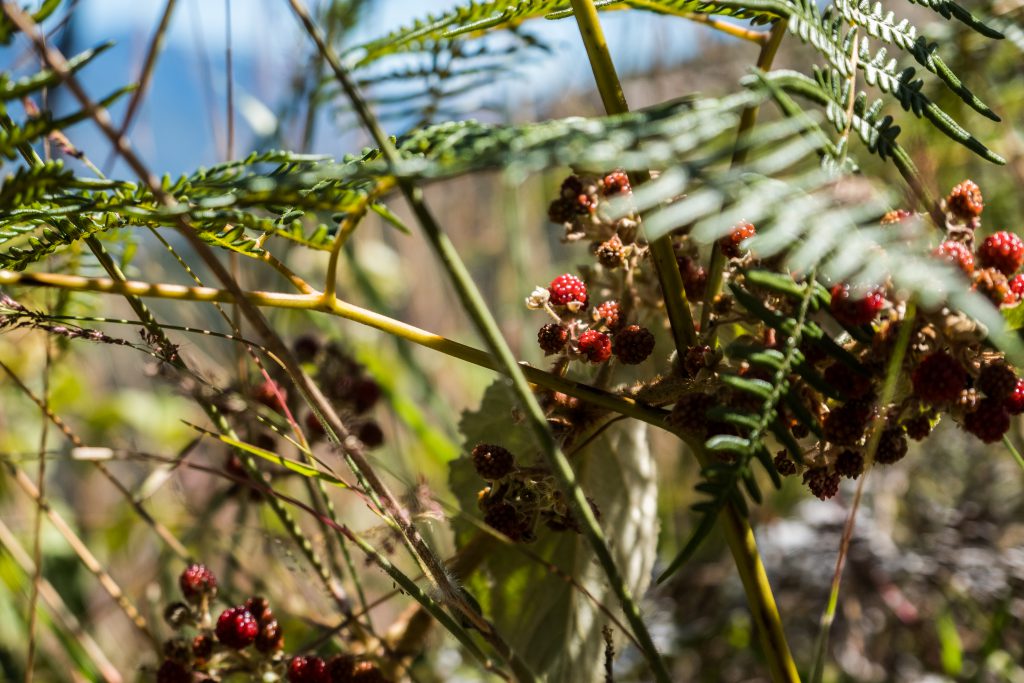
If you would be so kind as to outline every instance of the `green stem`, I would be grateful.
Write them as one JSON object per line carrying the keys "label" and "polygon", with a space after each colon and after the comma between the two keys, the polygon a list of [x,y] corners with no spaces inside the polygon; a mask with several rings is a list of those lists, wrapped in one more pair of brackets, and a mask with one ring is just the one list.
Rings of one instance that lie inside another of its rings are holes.
{"label": "green stem", "polygon": [[[768,661],[773,681],[791,683],[800,679],[788,645],[776,603],[750,525],[733,505],[726,506],[726,537],[746,592],[748,603]],[[628,107],[592,0],[572,0],[572,6],[602,99],[609,114],[626,113]],[[665,302],[677,347],[677,354],[681,357],[688,347],[696,344],[696,335],[685,292],[669,236],[665,236],[652,243],[651,250],[665,298]],[[772,30],[768,40],[764,43],[758,63],[759,67],[768,68],[777,50],[785,29],[785,23],[780,21]],[[739,135],[752,127],[756,117],[756,109],[743,111]],[[703,467],[708,458],[702,449],[695,449]],[[721,261],[719,268],[719,288],[724,261],[716,246],[715,251]],[[710,299],[705,301],[704,314],[710,315]],[[702,318],[702,330],[707,330],[707,321]]]}

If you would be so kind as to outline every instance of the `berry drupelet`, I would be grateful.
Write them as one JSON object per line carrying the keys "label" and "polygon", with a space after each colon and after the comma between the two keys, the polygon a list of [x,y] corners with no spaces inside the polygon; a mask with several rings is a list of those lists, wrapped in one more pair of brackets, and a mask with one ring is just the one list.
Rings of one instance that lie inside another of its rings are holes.
{"label": "berry drupelet", "polygon": [[621,171],[615,171],[605,176],[602,181],[602,191],[605,196],[611,196],[631,191],[630,183],[627,174]]}
{"label": "berry drupelet", "polygon": [[580,354],[590,362],[597,364],[605,362],[610,358],[612,351],[612,342],[608,335],[595,330],[587,330],[580,337],[577,343]]}
{"label": "berry drupelet", "polygon": [[756,228],[750,223],[741,223],[734,227],[730,233],[719,240],[719,245],[723,255],[727,258],[737,258],[742,255],[743,251],[741,245],[744,240],[754,237],[756,234]]}
{"label": "berry drupelet", "polygon": [[618,302],[613,300],[604,302],[595,308],[593,316],[596,322],[603,323],[609,330],[614,331],[620,327],[623,321],[621,317],[621,310]]}
{"label": "berry drupelet", "polygon": [[625,364],[632,365],[639,364],[648,358],[653,351],[655,344],[655,339],[653,335],[648,329],[635,325],[629,325],[614,335],[612,349],[619,361]]}

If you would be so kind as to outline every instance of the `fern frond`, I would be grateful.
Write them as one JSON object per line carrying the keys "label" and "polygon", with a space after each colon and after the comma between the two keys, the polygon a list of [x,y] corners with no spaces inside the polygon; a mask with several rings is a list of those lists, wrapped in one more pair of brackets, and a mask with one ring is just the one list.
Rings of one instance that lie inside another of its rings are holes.
{"label": "fern frond", "polygon": [[[45,69],[14,81],[7,72],[0,73],[0,101],[9,101],[19,99],[46,88],[51,88],[59,84],[63,78],[51,70]],[[113,42],[108,42],[83,52],[67,60],[67,68],[72,73],[77,72],[106,50],[113,46]]]}
{"label": "fern frond", "polygon": [[[63,0],[45,0],[38,10],[31,14],[31,17],[35,23],[42,22],[54,13],[60,5]],[[9,45],[13,37],[18,31],[15,25],[8,19],[6,15],[0,15],[0,45]]]}
{"label": "fern frond", "polygon": [[953,0],[907,0],[910,2],[927,8],[947,19],[956,19],[982,35],[994,39],[1003,39],[1003,35],[1000,31],[993,28],[977,18],[969,11]]}

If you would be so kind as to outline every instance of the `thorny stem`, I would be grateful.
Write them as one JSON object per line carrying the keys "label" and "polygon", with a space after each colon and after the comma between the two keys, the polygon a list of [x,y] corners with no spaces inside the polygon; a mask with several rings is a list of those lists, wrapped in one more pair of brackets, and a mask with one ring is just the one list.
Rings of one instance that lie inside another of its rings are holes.
{"label": "thorny stem", "polygon": [[[749,523],[730,502],[725,509],[725,524],[726,538],[742,580],[773,680],[777,683],[799,681],[799,677],[787,643],[777,606]],[[603,36],[596,9],[592,0],[572,0],[575,17],[584,41],[601,97],[609,114],[623,113],[628,110],[614,64]],[[681,355],[697,341],[682,282],[669,236],[654,241],[651,247],[664,292],[667,309],[677,345],[677,355]],[[764,69],[769,68],[785,31],[785,21],[780,21],[773,28],[769,38],[763,45],[757,65]],[[742,136],[756,121],[756,109],[743,111],[738,135]],[[704,301],[701,329],[706,331],[713,295]],[[707,464],[707,455],[699,445],[694,451],[703,466]],[[720,261],[718,276],[720,286],[724,260],[716,244],[714,252]],[[673,314],[673,302],[685,308],[686,315]],[[683,327],[688,322],[687,335],[681,334],[677,327]],[[744,153],[737,148],[737,155]]]}
{"label": "thorny stem", "polygon": [[[524,374],[457,251],[437,223],[424,202],[422,190],[407,180],[399,180],[399,185],[437,256],[446,269],[464,307],[501,367],[511,378],[513,387],[526,412],[526,421],[537,438],[543,453],[563,489],[567,493],[581,526],[613,588],[630,623],[634,629],[659,680],[667,683],[670,679],[640,616],[638,607],[623,579],[589,503],[578,482],[574,471],[548,427],[546,418]],[[299,0],[289,0],[294,11],[328,63],[366,128],[370,132],[385,158],[392,166],[399,161],[398,154],[335,53],[324,41],[322,35]]]}

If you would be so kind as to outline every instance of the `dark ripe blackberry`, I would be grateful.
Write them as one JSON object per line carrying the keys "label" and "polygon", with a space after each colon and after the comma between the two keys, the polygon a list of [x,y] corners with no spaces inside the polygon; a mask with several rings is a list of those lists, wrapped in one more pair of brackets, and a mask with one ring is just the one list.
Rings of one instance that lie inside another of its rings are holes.
{"label": "dark ripe blackberry", "polygon": [[1017,388],[1018,378],[1014,370],[1006,363],[997,361],[984,366],[981,370],[976,386],[987,396],[999,400],[1004,400]]}
{"label": "dark ripe blackberry", "polygon": [[380,447],[384,442],[384,434],[381,428],[377,422],[373,420],[367,420],[358,426],[357,431],[357,436],[362,443],[369,449],[374,449]]}
{"label": "dark ripe blackberry", "polygon": [[714,406],[714,399],[710,396],[701,392],[694,392],[683,396],[677,401],[667,419],[667,423],[671,426],[695,434],[702,435],[706,433],[708,428],[707,411]]}
{"label": "dark ripe blackberry", "polygon": [[1012,305],[1017,301],[1017,296],[1010,286],[1006,275],[995,268],[984,268],[973,273],[972,288],[987,297],[995,306]]}
{"label": "dark ripe blackberry", "polygon": [[212,597],[216,595],[217,587],[216,575],[203,564],[193,563],[186,568],[179,577],[179,587],[186,600],[194,604],[199,602],[205,597]]}
{"label": "dark ripe blackberry", "polygon": [[357,378],[352,386],[351,393],[351,398],[356,414],[362,414],[370,410],[378,402],[382,395],[382,391],[379,384],[371,378],[367,377]]}
{"label": "dark ripe blackberry", "polygon": [[846,478],[855,479],[863,473],[864,467],[864,456],[858,451],[850,449],[844,449],[838,453],[833,466],[835,473]]}
{"label": "dark ripe blackberry", "polygon": [[596,322],[602,323],[611,331],[616,331],[624,322],[621,316],[621,308],[618,302],[613,300],[609,300],[604,302],[595,308],[593,316]]}
{"label": "dark ripe blackberry", "polygon": [[821,427],[826,440],[834,444],[847,446],[856,444],[863,436],[871,415],[870,405],[865,402],[855,401],[836,406],[825,418]]}
{"label": "dark ripe blackberry", "polygon": [[778,452],[774,459],[774,464],[778,473],[783,476],[790,476],[796,474],[797,470],[796,464],[793,461],[784,450]]}
{"label": "dark ripe blackberry", "polygon": [[625,261],[625,250],[620,237],[616,234],[609,239],[598,246],[595,253],[599,263],[606,269],[613,270],[621,266]]}
{"label": "dark ripe blackberry", "polygon": [[261,596],[252,596],[246,600],[244,604],[245,608],[249,610],[257,620],[261,624],[274,618],[274,616],[267,599]]}
{"label": "dark ripe blackberry", "polygon": [[554,223],[562,224],[571,222],[576,217],[576,202],[563,198],[559,198],[554,200],[549,204],[548,211],[549,220]]}
{"label": "dark ripe blackberry", "polygon": [[327,663],[327,670],[330,683],[351,683],[356,668],[357,662],[354,656],[349,654],[339,654],[331,658]]}
{"label": "dark ripe blackberry", "polygon": [[848,399],[861,399],[868,395],[873,387],[869,377],[854,370],[842,362],[834,362],[825,369],[824,378],[829,385],[837,390]]}
{"label": "dark ripe blackberry", "polygon": [[224,610],[218,618],[215,629],[215,633],[219,641],[228,647],[235,649],[242,649],[253,643],[258,635],[259,627],[257,620],[243,605]]}
{"label": "dark ripe blackberry", "polygon": [[703,266],[695,260],[685,256],[677,256],[677,263],[683,280],[685,293],[691,304],[702,300],[705,292],[707,280],[707,273]]}
{"label": "dark ripe blackberry", "polygon": [[813,366],[817,365],[825,361],[828,357],[828,355],[819,343],[807,337],[803,337],[800,342],[799,349],[804,358],[806,363]]}
{"label": "dark ripe blackberry", "polygon": [[635,325],[630,325],[619,331],[613,336],[613,352],[621,363],[632,365],[641,363],[649,357],[653,351],[655,344],[655,339],[653,335],[648,329]]}
{"label": "dark ripe blackberry", "polygon": [[1024,412],[1024,379],[1018,381],[1013,391],[1005,398],[1004,405],[1007,411],[1012,415],[1018,415]]}
{"label": "dark ripe blackberry", "polygon": [[733,228],[729,234],[719,240],[719,244],[723,255],[727,258],[738,258],[743,252],[741,245],[744,241],[756,235],[756,230],[752,223],[740,223]]}
{"label": "dark ripe blackberry", "polygon": [[519,514],[515,507],[506,503],[500,503],[489,508],[484,515],[484,521],[495,530],[505,535],[514,541],[523,540],[525,521]]}
{"label": "dark ripe blackberry", "polygon": [[353,683],[391,683],[384,676],[380,669],[370,662],[361,662],[356,665],[352,679]]}
{"label": "dark ripe blackberry", "polygon": [[170,604],[164,609],[163,616],[166,623],[173,629],[178,630],[193,620],[193,616],[190,608],[185,604],[181,602],[175,602]]}
{"label": "dark ripe blackberry", "polygon": [[192,654],[196,661],[200,663],[205,663],[212,656],[214,644],[213,638],[206,634],[199,634],[193,638],[191,646]]}
{"label": "dark ripe blackberry", "polygon": [[261,623],[259,632],[255,640],[254,645],[257,650],[263,653],[269,653],[283,649],[283,632],[277,619],[270,619]]}
{"label": "dark ripe blackberry", "polygon": [[182,638],[173,638],[163,642],[162,651],[166,658],[179,662],[188,663],[191,651],[190,643],[186,640]]}
{"label": "dark ripe blackberry", "polygon": [[489,481],[493,481],[503,478],[512,472],[515,466],[515,459],[512,453],[499,445],[489,444],[476,444],[471,453],[471,459],[475,470],[480,477]]}
{"label": "dark ripe blackberry", "polygon": [[903,426],[908,436],[916,441],[921,441],[926,438],[930,434],[932,427],[931,421],[928,415],[922,415],[908,419],[903,422]]}
{"label": "dark ripe blackberry", "polygon": [[310,363],[314,361],[321,348],[319,340],[313,335],[306,334],[296,338],[293,344],[293,351],[297,360],[301,363]]}
{"label": "dark ripe blackberry", "polygon": [[830,471],[828,467],[817,467],[806,470],[803,475],[803,482],[818,499],[825,500],[834,497],[838,491],[840,480],[840,476],[834,472]]}
{"label": "dark ripe blackberry", "polygon": [[927,403],[940,404],[956,400],[967,384],[968,377],[966,372],[957,360],[944,351],[938,351],[926,356],[914,370],[911,377],[914,393]]}
{"label": "dark ripe blackberry", "polygon": [[287,680],[291,683],[331,683],[328,676],[326,663],[320,657],[312,656],[296,656],[289,661],[287,672]]}
{"label": "dark ripe blackberry", "polygon": [[982,213],[984,206],[982,194],[979,187],[972,180],[965,180],[954,187],[946,199],[946,206],[954,215],[963,220],[969,222],[976,218]]}
{"label": "dark ripe blackberry", "polygon": [[880,438],[875,456],[875,462],[883,465],[894,464],[903,458],[906,454],[908,450],[908,444],[905,436],[903,430],[897,427],[892,427],[883,430]]}
{"label": "dark ripe blackberry", "polygon": [[688,348],[683,360],[683,368],[689,377],[696,377],[700,370],[710,367],[715,363],[715,354],[711,346],[698,344],[698,345]]}
{"label": "dark ripe blackberry", "polygon": [[557,323],[548,323],[541,327],[537,337],[540,348],[548,355],[554,354],[560,352],[566,345],[569,339],[569,334],[568,329]]}
{"label": "dark ripe blackberry", "polygon": [[963,422],[964,429],[973,434],[985,443],[994,443],[1000,441],[1005,433],[1010,429],[1010,415],[1003,402],[990,398],[986,398],[981,401],[974,412],[965,415]]}
{"label": "dark ripe blackberry", "polygon": [[186,666],[174,660],[167,659],[163,661],[156,674],[156,679],[157,683],[191,683],[192,679],[192,674]]}

